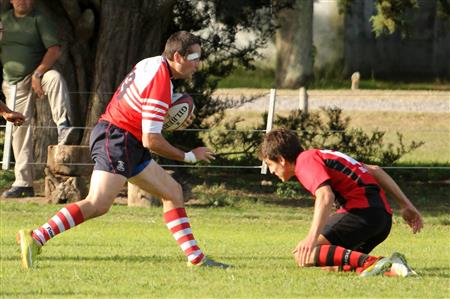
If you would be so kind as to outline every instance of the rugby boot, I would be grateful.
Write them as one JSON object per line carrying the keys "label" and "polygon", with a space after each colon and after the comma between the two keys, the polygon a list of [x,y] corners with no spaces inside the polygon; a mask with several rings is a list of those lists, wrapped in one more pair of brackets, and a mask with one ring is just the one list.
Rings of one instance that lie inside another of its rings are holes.
{"label": "rugby boot", "polygon": [[379,275],[383,275],[386,272],[390,270],[392,263],[391,259],[386,257],[380,257],[380,258],[361,272],[360,275],[362,277],[367,277]]}
{"label": "rugby boot", "polygon": [[41,252],[42,246],[38,244],[35,240],[31,235],[31,231],[23,229],[17,232],[16,237],[17,242],[20,246],[21,264],[23,268],[31,268],[35,266],[36,258]]}
{"label": "rugby boot", "polygon": [[406,277],[414,276],[418,276],[418,275],[408,264],[406,259],[404,255],[398,252],[394,252],[391,256],[390,258],[392,262],[392,264],[390,274],[394,274],[395,276]]}
{"label": "rugby boot", "polygon": [[196,264],[195,265],[188,261],[187,264],[190,267],[199,267],[216,268],[227,269],[231,267],[231,265],[226,264],[214,261],[213,259],[206,257],[204,257],[202,261],[200,263]]}

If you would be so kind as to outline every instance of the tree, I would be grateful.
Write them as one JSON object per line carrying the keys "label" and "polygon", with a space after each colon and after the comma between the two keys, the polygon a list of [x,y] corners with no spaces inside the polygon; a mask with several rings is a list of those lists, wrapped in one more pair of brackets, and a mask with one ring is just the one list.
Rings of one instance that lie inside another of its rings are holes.
{"label": "tree", "polygon": [[313,4],[314,0],[296,0],[294,6],[285,8],[279,11],[277,16],[278,28],[276,35],[276,47],[277,51],[276,70],[276,76],[277,86],[285,88],[297,88],[303,86],[307,86],[313,78]]}
{"label": "tree", "polygon": [[405,15],[407,11],[419,8],[417,0],[398,0],[392,1],[380,0],[376,0],[376,6],[377,14],[371,17],[370,20],[373,30],[377,37],[386,32],[391,34],[395,32],[398,28],[404,29],[406,25]]}
{"label": "tree", "polygon": [[[389,65],[384,64],[377,61],[371,61],[376,54],[383,56],[383,53],[376,53],[378,48],[386,46],[385,42],[389,40],[399,44],[404,42],[410,31],[429,33],[430,39],[428,53],[434,54],[423,54],[424,60],[431,56],[429,65],[433,65],[427,74],[423,72],[416,75],[431,75],[447,78],[450,71],[449,65],[441,62],[448,60],[446,54],[450,48],[448,44],[450,23],[450,0],[337,0],[339,12],[344,15],[345,54],[343,70],[335,73],[343,73],[346,77],[355,71],[365,71],[365,75],[371,75],[371,69],[361,70],[361,66],[368,69],[367,65],[373,65],[379,68],[387,67],[384,76],[392,73]],[[279,0],[278,2],[290,2],[290,6],[280,11],[276,16],[277,22],[276,45],[277,56],[276,67],[276,78],[278,87],[295,88],[307,85],[313,78],[314,66],[313,15],[313,0]],[[395,57],[399,47],[395,48],[391,43],[390,48],[393,55],[392,62],[396,64]],[[424,35],[420,36],[420,45],[427,47]],[[399,35],[403,40],[395,38]],[[422,17],[422,23],[418,22]]]}
{"label": "tree", "polygon": [[[191,82],[176,85],[179,90],[193,94],[197,109],[197,117],[193,128],[202,128],[202,120],[215,113],[221,113],[232,104],[212,99],[211,95],[216,87],[219,79],[230,74],[239,64],[249,68],[253,60],[259,57],[257,50],[265,45],[274,32],[271,25],[270,2],[264,1],[236,0],[218,1],[134,0],[49,0],[40,2],[36,0],[43,10],[55,18],[64,41],[64,53],[57,66],[64,76],[71,92],[71,105],[75,113],[76,125],[91,127],[95,124],[109,101],[113,92],[133,65],[143,58],[158,55],[162,52],[165,41],[170,34],[180,29],[199,32],[203,40],[203,52],[204,64],[203,71],[196,74]],[[45,162],[47,153],[47,146],[56,140],[56,131],[46,127],[54,126],[49,118],[41,115],[51,115],[46,101],[37,101],[37,113],[41,117],[35,117],[32,124],[37,127],[35,131],[35,153],[36,161]],[[254,37],[241,47],[236,44],[237,34],[244,31],[253,31]],[[189,136],[193,147],[201,141],[198,137]],[[87,144],[90,130],[85,130],[82,143]],[[9,0],[1,0],[2,10],[9,8]],[[175,141],[186,137],[184,133],[172,137]],[[38,138],[45,135],[50,138]]]}

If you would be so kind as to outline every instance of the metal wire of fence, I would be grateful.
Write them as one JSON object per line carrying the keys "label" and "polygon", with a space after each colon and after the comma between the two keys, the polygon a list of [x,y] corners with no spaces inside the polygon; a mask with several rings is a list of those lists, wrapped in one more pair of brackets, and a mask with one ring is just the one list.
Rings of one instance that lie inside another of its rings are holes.
{"label": "metal wire of fence", "polygon": [[[162,167],[173,168],[206,168],[229,169],[264,169],[264,165],[208,165],[198,164],[194,165],[176,164],[163,164]],[[446,170],[450,169],[450,166],[383,166],[383,168],[390,169],[408,169],[412,170],[421,169],[442,169]],[[340,92],[338,96],[353,97],[361,96],[368,97],[379,97],[387,93],[381,93],[371,92],[370,94],[363,91],[364,94],[356,94],[352,91]],[[219,130],[229,132],[247,132],[251,133],[255,132],[264,133],[268,131],[268,129],[224,129],[222,128]],[[272,89],[269,93],[265,92],[252,94],[253,96],[262,97],[273,97],[274,102],[276,99],[276,92]],[[182,130],[189,132],[212,132],[219,129],[215,128],[211,128],[191,129],[187,128]],[[437,130],[431,130],[424,129],[419,131],[425,133],[443,133],[448,132],[450,135],[450,126],[449,129]],[[68,166],[90,166],[95,165],[92,163],[64,163]],[[57,126],[28,126],[34,129],[52,129],[56,130]],[[319,96],[332,97],[330,96],[336,97],[336,93],[332,91],[327,94],[328,91],[321,91]],[[272,123],[275,104],[271,104],[265,112],[272,112],[272,119],[268,119],[268,123]],[[242,95],[232,93],[221,93],[215,97],[242,96]],[[397,96],[410,96],[411,92],[392,91]],[[77,126],[72,128],[82,130],[90,130],[94,127]],[[92,92],[69,92],[72,94],[92,94]],[[46,162],[34,162],[30,165],[46,165]],[[422,94],[428,94],[431,92],[425,91],[421,92],[414,92],[415,95]],[[343,132],[346,130],[331,130],[328,132],[333,133]],[[313,132],[310,130],[297,130],[297,132]],[[1,130],[2,129],[6,128],[6,125],[0,125]],[[102,92],[105,94],[113,94],[113,92]],[[448,102],[450,107],[450,96]],[[4,133],[2,130],[0,136]],[[447,111],[442,112],[450,112],[450,109]],[[194,96],[197,94],[192,94],[190,95]],[[273,112],[269,110],[273,108]],[[282,93],[278,96],[283,96]]]}

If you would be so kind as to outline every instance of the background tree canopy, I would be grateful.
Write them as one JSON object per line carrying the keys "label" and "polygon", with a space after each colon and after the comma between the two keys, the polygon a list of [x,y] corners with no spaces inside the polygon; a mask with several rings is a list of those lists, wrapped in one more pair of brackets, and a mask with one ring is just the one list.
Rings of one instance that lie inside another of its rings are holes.
{"label": "background tree canopy", "polygon": [[[197,73],[191,82],[175,83],[177,91],[186,91],[194,96],[197,109],[197,119],[192,127],[197,128],[202,127],[201,120],[210,115],[223,112],[229,105],[225,102],[211,100],[210,96],[216,87],[219,79],[231,73],[238,65],[248,67],[259,57],[257,50],[265,45],[273,34],[274,30],[272,14],[274,9],[268,1],[186,1],[164,0],[56,0],[40,1],[36,0],[37,6],[55,19],[64,41],[64,52],[56,67],[63,73],[71,92],[71,105],[75,113],[76,125],[83,127],[92,127],[97,121],[118,85],[134,64],[144,58],[159,55],[162,51],[166,40],[171,33],[180,30],[198,32],[203,40],[203,71]],[[35,136],[47,135],[51,138],[35,138],[35,155],[37,161],[45,161],[47,147],[56,137],[55,130],[40,128]],[[49,118],[35,117],[33,121],[34,126],[46,127],[53,126]],[[48,104],[41,100],[37,105],[37,115],[50,115]],[[236,42],[238,34],[252,31],[252,37],[239,46]],[[1,0],[2,12],[10,8],[9,0]],[[82,143],[86,145],[90,131],[85,130]],[[194,146],[200,141],[194,138],[189,146]]]}
{"label": "background tree canopy", "polygon": [[[252,63],[260,58],[259,49],[263,47],[276,35],[280,45],[277,51],[277,80],[280,87],[295,87],[308,84],[313,78],[314,49],[312,35],[313,0],[261,0],[255,1],[247,0],[187,1],[165,0],[35,0],[40,9],[52,16],[57,23],[64,41],[64,53],[57,66],[64,76],[71,92],[71,103],[77,126],[92,127],[97,121],[118,85],[134,64],[144,58],[159,55],[168,36],[175,31],[182,30],[197,32],[203,39],[203,69],[194,76],[192,82],[175,82],[177,92],[188,92],[194,97],[198,113],[192,128],[206,128],[204,120],[212,115],[222,118],[224,110],[233,103],[213,99],[211,95],[220,79],[226,77],[238,67],[252,68]],[[398,1],[376,0],[379,11],[372,21],[373,28],[377,33],[391,32],[392,24],[404,25],[404,12],[416,7],[416,0]],[[32,125],[39,127],[34,141],[36,161],[46,161],[47,146],[56,140],[56,130],[45,128],[54,126],[48,117],[34,117]],[[180,131],[175,136],[168,136],[175,145],[182,146],[177,140],[190,140],[189,148],[201,143],[199,136]],[[338,0],[343,12],[349,15],[357,0]],[[44,101],[37,101],[36,115],[50,115],[48,104]],[[449,0],[431,0],[439,4],[440,10],[444,15],[449,15]],[[9,0],[0,0],[2,11],[10,8]],[[86,144],[90,131],[85,129],[81,143]],[[50,138],[38,138],[45,135]]]}

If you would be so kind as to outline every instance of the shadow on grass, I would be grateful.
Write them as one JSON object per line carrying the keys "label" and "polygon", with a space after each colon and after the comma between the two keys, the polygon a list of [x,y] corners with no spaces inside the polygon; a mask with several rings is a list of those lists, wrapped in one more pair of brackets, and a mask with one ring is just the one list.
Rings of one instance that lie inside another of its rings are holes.
{"label": "shadow on grass", "polygon": [[[69,256],[39,256],[37,261],[71,261],[69,262],[78,261],[103,261],[126,262],[145,262],[150,261],[156,263],[166,263],[176,261],[180,261],[180,258],[175,256],[172,257],[168,256],[146,255],[138,255],[140,256],[132,255],[126,255],[98,256]],[[14,256],[3,256],[0,260],[9,261],[19,261],[18,257]]]}
{"label": "shadow on grass", "polygon": [[[192,173],[191,178],[193,185],[198,184],[206,184],[206,186],[223,185],[226,190],[230,190],[233,194],[238,195],[244,200],[288,207],[311,208],[314,204],[313,196],[306,191],[302,187],[296,186],[294,190],[292,186],[300,183],[290,181],[291,187],[286,187],[287,193],[291,192],[292,196],[282,196],[279,194],[287,184],[281,184],[279,179],[271,175],[262,175],[258,173],[246,171],[238,172],[210,171],[206,175],[201,172],[196,174]],[[450,202],[447,200],[450,193],[450,180],[428,181],[417,181],[416,178],[405,178],[399,177],[396,180],[404,192],[424,216],[429,216],[433,217],[445,214],[450,214]],[[391,206],[395,209],[399,208],[397,204],[390,200]]]}
{"label": "shadow on grass", "polygon": [[421,277],[433,277],[446,278],[450,278],[450,268],[448,267],[433,267],[429,268],[424,268],[419,271],[418,270],[419,275],[419,279]]}
{"label": "shadow on grass", "polygon": [[[175,255],[173,256],[145,255],[126,255],[98,256],[74,256],[69,255],[67,256],[39,256],[37,261],[62,261],[66,262],[83,261],[103,261],[126,262],[134,262],[138,263],[142,262],[163,263],[168,264],[166,263],[179,262],[183,263],[186,261],[180,256]],[[219,260],[228,260],[249,261],[256,260],[271,261],[292,260],[291,256],[272,256],[268,257],[248,256],[240,256],[237,258],[234,256],[212,256],[212,258]],[[19,264],[19,260],[18,256],[10,256],[3,256],[0,260],[5,261],[17,261]]]}

